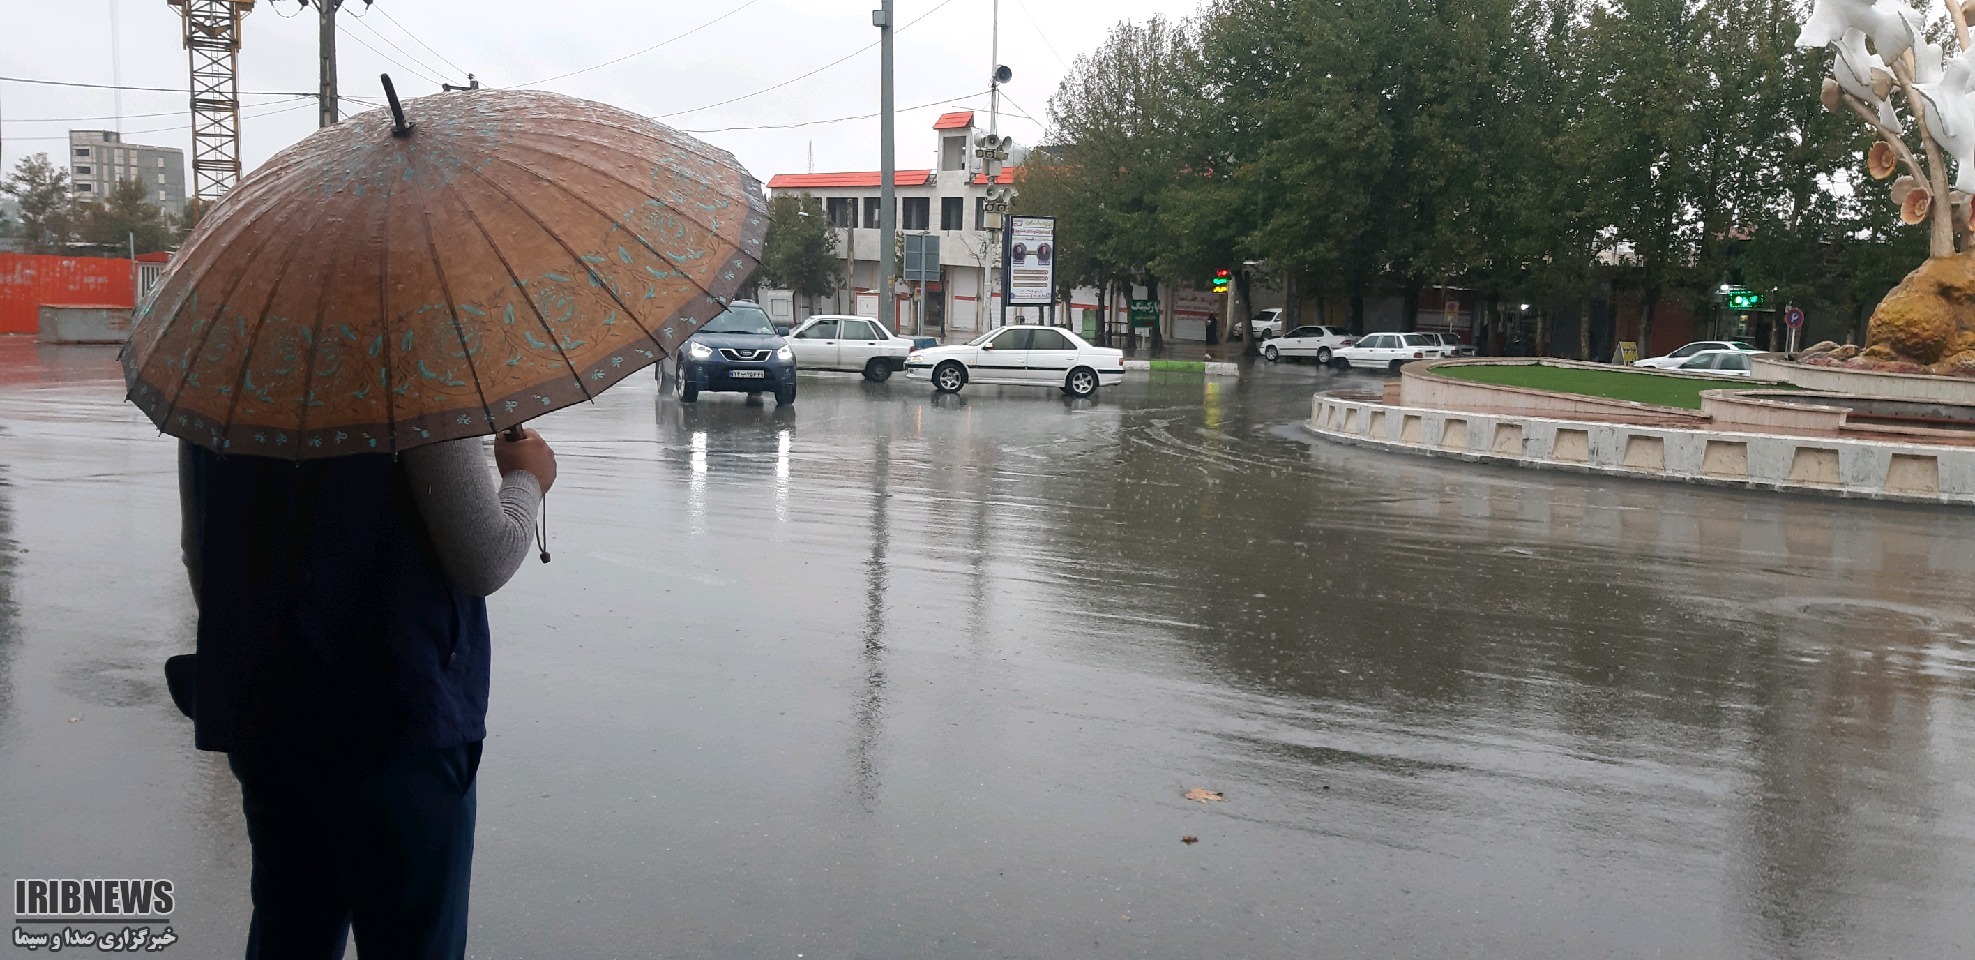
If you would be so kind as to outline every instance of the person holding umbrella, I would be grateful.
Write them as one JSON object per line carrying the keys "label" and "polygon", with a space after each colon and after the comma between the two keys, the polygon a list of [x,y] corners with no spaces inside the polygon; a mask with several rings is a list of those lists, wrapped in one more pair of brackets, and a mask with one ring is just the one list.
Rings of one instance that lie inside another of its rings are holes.
{"label": "person holding umbrella", "polygon": [[[226,753],[240,786],[253,860],[248,958],[340,958],[352,929],[364,959],[464,957],[478,773],[490,682],[491,634],[484,600],[521,566],[540,516],[557,471],[553,450],[522,422],[595,394],[669,352],[716,312],[757,267],[766,220],[759,184],[727,155],[666,127],[603,105],[535,91],[462,90],[412,101],[409,120],[386,79],[392,109],[357,116],[297,143],[242,182],[198,227],[140,312],[123,359],[129,398],[165,432],[179,437],[184,552],[198,607],[197,654],[167,664],[174,697],[193,718],[197,747]],[[495,434],[492,475],[483,444]]]}

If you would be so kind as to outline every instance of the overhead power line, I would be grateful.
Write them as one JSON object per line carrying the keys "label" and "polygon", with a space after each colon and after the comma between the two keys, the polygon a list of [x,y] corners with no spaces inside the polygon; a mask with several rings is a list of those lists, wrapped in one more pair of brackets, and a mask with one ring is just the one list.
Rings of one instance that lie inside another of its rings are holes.
{"label": "overhead power line", "polygon": [[647,47],[591,66],[518,85],[524,87],[532,87],[589,72],[649,53],[710,27],[760,2],[760,0],[744,0],[746,1],[722,14],[697,26]]}
{"label": "overhead power line", "polygon": [[[857,57],[877,47],[882,43],[882,38],[858,49],[845,56],[816,68],[808,72],[762,89],[702,106],[659,115],[663,117],[674,117],[703,111],[750,99],[788,86],[823,72]],[[893,31],[894,36],[931,16],[950,4],[954,0],[943,0],[939,4]]]}
{"label": "overhead power line", "polygon": [[421,79],[436,86],[441,84],[445,81],[431,76],[423,70],[404,63],[380,50],[340,22],[335,27],[341,34],[354,40],[383,59]]}
{"label": "overhead power line", "polygon": [[[7,76],[0,76],[0,82],[10,82],[26,84],[146,92],[173,93],[183,95],[190,95],[188,89],[181,87],[162,87],[65,81]],[[314,96],[314,92],[282,91],[240,91],[238,95],[245,96],[276,96],[281,97]]]}
{"label": "overhead power line", "polygon": [[[681,128],[682,132],[699,134],[759,130],[787,129],[875,118],[881,115],[880,111],[859,115],[785,123],[736,126],[718,128],[696,129]],[[939,99],[908,107],[899,108],[894,112],[903,113],[954,103],[989,92],[982,90],[953,97]]]}
{"label": "overhead power line", "polygon": [[403,55],[421,68],[431,73],[443,76],[448,73],[445,69],[433,66],[421,58],[400,46],[367,23],[366,18],[360,17],[353,18],[375,37]]}
{"label": "overhead power line", "polygon": [[389,14],[388,9],[381,7],[375,7],[375,9],[407,36],[424,48],[452,69],[456,75],[465,75],[467,71],[428,44]]}
{"label": "overhead power line", "polygon": [[[317,99],[314,94],[297,96],[291,100],[257,105],[254,112],[242,112],[241,119],[257,119],[293,111],[314,103]],[[128,136],[191,129],[190,121],[183,124],[124,131],[123,136]],[[7,137],[8,142],[27,141],[67,141],[67,135],[53,136]]]}

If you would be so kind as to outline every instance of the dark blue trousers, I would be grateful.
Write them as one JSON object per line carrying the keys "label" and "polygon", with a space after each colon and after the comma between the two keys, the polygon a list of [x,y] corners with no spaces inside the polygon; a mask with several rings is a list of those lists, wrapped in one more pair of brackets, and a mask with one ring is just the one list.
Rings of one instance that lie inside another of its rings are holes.
{"label": "dark blue trousers", "polygon": [[361,960],[463,960],[465,951],[476,805],[475,782],[482,744],[478,742],[449,748],[411,751],[367,762],[303,750],[229,755],[230,766],[240,783],[252,850],[252,921],[246,953],[247,960],[340,960],[353,927]]}

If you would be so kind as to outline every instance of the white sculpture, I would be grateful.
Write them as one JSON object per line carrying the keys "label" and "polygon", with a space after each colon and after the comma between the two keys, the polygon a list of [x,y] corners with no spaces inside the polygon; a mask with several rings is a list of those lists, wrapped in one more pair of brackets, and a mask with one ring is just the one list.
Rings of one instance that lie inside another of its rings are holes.
{"label": "white sculpture", "polygon": [[[1953,255],[1970,235],[1970,196],[1975,194],[1975,57],[1971,57],[1965,0],[1943,0],[1958,40],[1953,57],[1926,39],[1926,16],[1896,0],[1815,0],[1797,41],[1799,47],[1831,47],[1834,53],[1831,78],[1825,81],[1824,104],[1834,111],[1849,109],[1874,128],[1882,140],[1868,152],[1868,172],[1876,179],[1885,179],[1904,166],[1906,175],[1896,179],[1891,197],[1906,223],[1930,222],[1930,256]],[[1917,152],[1906,143],[1910,127],[1895,107],[1895,90],[1921,146]],[[1950,193],[1947,166],[1952,158],[1956,173]]]}

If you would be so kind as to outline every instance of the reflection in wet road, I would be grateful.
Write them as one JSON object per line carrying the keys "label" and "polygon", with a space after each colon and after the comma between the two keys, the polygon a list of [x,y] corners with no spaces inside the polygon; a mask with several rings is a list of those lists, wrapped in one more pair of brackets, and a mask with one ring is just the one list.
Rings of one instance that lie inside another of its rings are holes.
{"label": "reflection in wet road", "polygon": [[[555,563],[531,566],[495,602],[497,660],[474,901],[475,957],[867,957],[1948,957],[1975,953],[1975,775],[1973,539],[1966,514],[1467,467],[1308,442],[1289,427],[1330,374],[1268,367],[1239,382],[1143,378],[1087,403],[1006,387],[935,400],[918,384],[808,379],[794,411],[717,395],[685,408],[642,379],[540,424],[563,460],[549,515]],[[197,753],[154,679],[162,656],[187,647],[192,613],[176,561],[171,449],[119,403],[109,354],[5,346],[0,360],[0,870],[10,876],[173,876],[189,955],[232,953],[245,927],[245,844],[225,766]],[[1182,799],[1193,786],[1225,791],[1219,805]]]}

